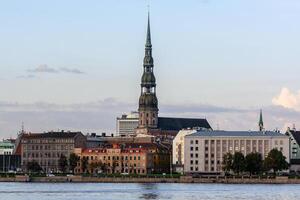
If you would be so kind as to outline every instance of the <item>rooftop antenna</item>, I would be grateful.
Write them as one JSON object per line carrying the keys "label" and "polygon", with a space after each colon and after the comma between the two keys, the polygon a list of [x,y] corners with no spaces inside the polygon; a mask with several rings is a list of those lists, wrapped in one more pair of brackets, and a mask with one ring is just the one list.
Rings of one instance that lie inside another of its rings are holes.
{"label": "rooftop antenna", "polygon": [[294,123],[293,126],[293,130],[296,131],[296,127]]}
{"label": "rooftop antenna", "polygon": [[21,133],[25,133],[24,122],[22,121],[21,129]]}

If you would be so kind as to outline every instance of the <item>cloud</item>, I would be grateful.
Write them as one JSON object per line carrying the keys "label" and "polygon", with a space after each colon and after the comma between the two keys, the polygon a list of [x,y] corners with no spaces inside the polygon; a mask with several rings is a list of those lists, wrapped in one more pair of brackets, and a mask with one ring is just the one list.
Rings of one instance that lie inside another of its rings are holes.
{"label": "cloud", "polygon": [[80,69],[73,68],[69,68],[63,67],[59,69],[61,70],[60,71],[68,73],[79,74],[84,74],[84,72],[79,70]]}
{"label": "cloud", "polygon": [[[65,130],[78,130],[85,133],[90,132],[94,132],[99,133],[104,132],[111,133],[115,132],[116,117],[120,116],[124,113],[137,110],[137,102],[127,102],[119,101],[113,98],[109,98],[98,101],[78,104],[55,104],[44,102],[38,102],[29,104],[14,102],[0,102],[0,138],[15,136],[24,121],[26,130],[33,132],[39,132],[62,129]],[[251,108],[228,108],[220,106],[208,105],[203,104],[195,105],[178,104],[174,105],[161,104],[159,116],[178,117],[185,117],[206,118],[215,130],[218,128],[225,130],[258,130],[259,109]],[[296,127],[300,127],[300,112],[279,106],[269,106],[263,108],[264,125],[267,130],[273,130],[277,128],[284,132],[287,126],[291,127],[295,123]]]}
{"label": "cloud", "polygon": [[[38,67],[32,69],[28,69],[27,72],[32,73],[48,73],[57,74],[62,72],[63,73],[81,74],[84,74],[84,72],[78,69],[74,68],[60,67],[62,68],[56,69],[58,68],[49,67],[48,65],[44,64],[43,65],[39,65]],[[31,78],[34,76],[32,75],[27,75],[23,76],[19,76],[16,78]]]}
{"label": "cloud", "polygon": [[284,107],[285,108],[293,109],[299,111],[300,111],[300,91],[296,92],[297,93],[292,93],[288,88],[284,87],[283,89],[282,87],[280,94],[272,99],[272,103],[275,105]]}
{"label": "cloud", "polygon": [[35,75],[29,74],[27,75],[16,76],[18,77],[16,78],[23,79],[31,79],[37,77]]}
{"label": "cloud", "polygon": [[59,73],[57,72],[59,71],[54,68],[52,68],[45,64],[41,65],[40,65],[37,67],[36,68],[27,70],[28,72],[33,73]]}

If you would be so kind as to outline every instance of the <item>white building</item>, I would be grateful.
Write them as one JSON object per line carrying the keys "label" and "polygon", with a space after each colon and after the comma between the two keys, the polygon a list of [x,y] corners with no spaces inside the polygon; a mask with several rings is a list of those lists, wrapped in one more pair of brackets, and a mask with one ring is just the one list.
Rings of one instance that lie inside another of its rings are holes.
{"label": "white building", "polygon": [[118,116],[116,123],[116,135],[119,136],[127,136],[134,135],[135,133],[135,129],[138,127],[139,123],[139,116],[138,112],[131,112],[131,113],[127,115],[125,114],[120,117],[120,119]]}
{"label": "white building", "polygon": [[184,137],[193,133],[195,133],[198,131],[194,129],[187,129],[179,131],[175,138],[174,137],[172,148],[173,153],[172,154],[172,163],[175,171],[178,172],[182,173],[183,172],[184,158]]}
{"label": "white building", "polygon": [[290,161],[289,150],[289,137],[280,133],[267,131],[265,132],[237,131],[198,131],[198,132],[185,136],[184,155],[184,173],[218,173],[222,172],[222,163],[223,155],[229,152],[233,154],[236,152],[241,152],[246,155],[252,152],[257,152],[261,153],[263,158],[267,156],[270,150],[276,148],[281,151],[286,158],[288,163]]}
{"label": "white building", "polygon": [[179,131],[175,138],[174,137],[172,148],[173,148],[172,159],[172,164],[175,165],[183,165],[184,163],[184,138],[185,136],[190,134],[195,133],[198,131],[194,129],[185,129],[180,131]]}

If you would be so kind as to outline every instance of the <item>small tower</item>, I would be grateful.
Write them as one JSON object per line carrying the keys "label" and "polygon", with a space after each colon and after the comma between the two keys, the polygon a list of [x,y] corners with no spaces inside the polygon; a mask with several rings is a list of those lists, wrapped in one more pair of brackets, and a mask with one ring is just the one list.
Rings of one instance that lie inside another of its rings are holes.
{"label": "small tower", "polygon": [[259,124],[258,123],[259,127],[259,131],[263,131],[264,130],[264,126],[262,112],[262,108],[260,111]]}
{"label": "small tower", "polygon": [[138,107],[139,115],[139,124],[138,128],[157,128],[158,120],[158,101],[156,95],[156,80],[153,71],[154,63],[153,65],[152,48],[151,40],[150,25],[150,20],[149,11],[148,13],[148,19],[147,32],[145,50],[145,55],[143,63],[143,73],[141,81],[141,94],[139,100],[139,109]]}

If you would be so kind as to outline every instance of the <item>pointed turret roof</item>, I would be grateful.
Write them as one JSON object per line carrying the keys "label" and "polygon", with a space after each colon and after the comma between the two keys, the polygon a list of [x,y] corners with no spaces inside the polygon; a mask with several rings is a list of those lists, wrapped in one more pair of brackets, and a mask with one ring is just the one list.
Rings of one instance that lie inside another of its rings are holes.
{"label": "pointed turret roof", "polygon": [[150,14],[148,11],[148,19],[147,32],[146,43],[146,47],[152,47],[151,41],[151,37],[150,22]]}
{"label": "pointed turret roof", "polygon": [[259,122],[259,130],[262,131],[264,127],[263,118],[262,113],[262,109],[260,109],[260,113]]}

